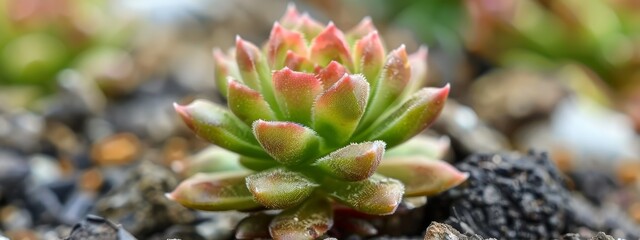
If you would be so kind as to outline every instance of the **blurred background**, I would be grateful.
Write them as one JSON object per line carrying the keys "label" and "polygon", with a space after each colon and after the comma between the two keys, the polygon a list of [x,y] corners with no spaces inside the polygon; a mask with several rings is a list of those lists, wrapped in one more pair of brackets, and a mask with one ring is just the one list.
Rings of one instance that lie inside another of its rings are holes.
{"label": "blurred background", "polygon": [[[68,233],[73,225],[93,213],[123,224],[129,232],[141,239],[161,239],[169,233],[194,234],[191,239],[220,239],[228,235],[239,217],[233,214],[207,216],[209,220],[191,224],[199,216],[165,199],[163,194],[173,188],[185,170],[184,160],[206,157],[208,144],[196,139],[179,120],[171,104],[201,97],[223,102],[214,85],[212,47],[232,48],[236,34],[256,44],[267,40],[272,25],[284,12],[289,1],[119,0],[0,0],[0,234],[15,239],[55,239]],[[430,131],[450,138],[453,145],[452,159],[459,159],[476,152],[525,151],[532,149],[549,152],[559,168],[570,176],[594,172],[607,177],[596,184],[610,184],[625,189],[623,198],[604,188],[594,188],[585,197],[596,204],[613,195],[620,210],[640,223],[640,2],[635,0],[413,0],[395,1],[373,0],[310,0],[291,2],[323,23],[332,21],[343,30],[353,28],[364,16],[370,16],[390,50],[404,43],[411,53],[423,44],[429,47],[429,85],[440,86],[451,83],[452,94],[440,119]],[[586,187],[576,183],[573,188]]]}

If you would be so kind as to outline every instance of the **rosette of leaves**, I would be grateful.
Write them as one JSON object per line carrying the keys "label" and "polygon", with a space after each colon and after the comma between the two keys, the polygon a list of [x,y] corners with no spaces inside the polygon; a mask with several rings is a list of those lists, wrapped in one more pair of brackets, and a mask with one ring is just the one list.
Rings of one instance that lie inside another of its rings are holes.
{"label": "rosette of leaves", "polygon": [[[221,147],[211,162],[212,167],[205,167],[207,161],[197,163],[211,172],[197,174],[182,182],[168,197],[187,207],[210,211],[282,209],[277,215],[252,214],[238,225],[237,238],[263,237],[266,232],[274,239],[312,239],[322,236],[333,226],[334,206],[347,207],[363,214],[386,215],[394,213],[403,198],[437,194],[466,180],[466,175],[428,153],[431,148],[413,144],[397,148],[394,155],[383,159],[385,150],[398,146],[421,132],[433,122],[443,108],[450,88],[421,88],[426,77],[426,47],[409,56],[403,45],[387,53],[381,39],[370,20],[366,19],[345,34],[332,23],[324,25],[290,7],[284,17],[274,25],[267,43],[260,48],[238,37],[235,48],[225,54],[219,50],[214,50],[216,78],[219,89],[227,98],[228,108],[203,100],[197,100],[187,105],[175,105],[176,110],[188,126],[199,136]],[[241,166],[235,170],[215,171],[216,166]],[[234,161],[241,164],[220,164],[224,161]]]}

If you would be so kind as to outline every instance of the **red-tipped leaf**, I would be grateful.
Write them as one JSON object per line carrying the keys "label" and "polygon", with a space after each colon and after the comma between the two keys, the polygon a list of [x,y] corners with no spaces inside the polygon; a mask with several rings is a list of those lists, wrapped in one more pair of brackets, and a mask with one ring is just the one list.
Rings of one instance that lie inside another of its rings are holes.
{"label": "red-tipped leaf", "polygon": [[346,144],[355,130],[365,110],[369,94],[369,85],[361,75],[349,75],[345,74],[340,80],[316,99],[313,109],[313,128],[332,145]]}
{"label": "red-tipped leaf", "polygon": [[289,122],[264,121],[259,120],[253,123],[253,131],[256,138],[265,151],[277,161],[284,165],[295,165],[307,160],[317,154],[319,145],[319,138],[314,131],[297,123]]}
{"label": "red-tipped leaf", "polygon": [[311,44],[310,55],[311,60],[323,66],[325,66],[334,60],[346,66],[349,70],[353,71],[354,67],[348,45],[344,37],[344,35],[333,23],[329,23],[329,25],[315,38]]}
{"label": "red-tipped leaf", "polygon": [[276,117],[272,109],[259,92],[248,87],[234,80],[230,80],[228,84],[228,95],[227,97],[229,109],[240,119],[250,126],[254,121],[259,119],[268,120],[275,120]]}
{"label": "red-tipped leaf", "polygon": [[198,174],[184,181],[171,193],[167,194],[168,198],[190,208],[212,211],[241,210],[245,210],[256,209],[262,206],[253,200],[253,196],[246,186],[245,177],[249,174],[246,172],[234,172],[230,173],[226,173]]}
{"label": "red-tipped leaf", "polygon": [[287,120],[309,125],[311,118],[311,108],[316,97],[322,90],[322,83],[312,73],[295,72],[287,68],[273,72],[273,79],[275,90],[275,96]]}
{"label": "red-tipped leaf", "polygon": [[268,156],[260,146],[253,135],[251,129],[239,119],[225,109],[211,102],[204,100],[197,100],[187,105],[183,105],[173,104],[176,111],[186,124],[190,128],[200,137],[226,149],[244,155],[258,157],[264,157]]}
{"label": "red-tipped leaf", "polygon": [[399,180],[405,185],[405,196],[432,196],[440,193],[458,185],[463,182],[468,178],[468,174],[460,172],[452,166],[441,160],[430,159],[416,156],[417,157],[399,157],[385,158],[378,168],[377,173]]}

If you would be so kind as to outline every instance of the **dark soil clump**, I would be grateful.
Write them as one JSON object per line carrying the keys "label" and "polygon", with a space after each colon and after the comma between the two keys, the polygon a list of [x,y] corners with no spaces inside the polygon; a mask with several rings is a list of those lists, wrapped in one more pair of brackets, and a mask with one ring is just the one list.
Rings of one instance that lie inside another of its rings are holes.
{"label": "dark soil clump", "polygon": [[[603,218],[588,208],[576,206],[576,200],[567,189],[562,175],[551,162],[545,153],[531,152],[525,156],[514,154],[474,154],[456,165],[457,168],[470,174],[469,180],[462,185],[430,200],[427,210],[427,216],[432,216],[437,221],[443,221],[461,232],[502,239],[558,239],[571,232],[590,232],[594,237],[598,231],[608,232],[615,230],[616,237],[631,239],[639,238],[633,230],[623,231],[628,227],[622,227],[614,221],[598,221],[604,224],[588,220]],[[448,209],[448,213],[442,213],[443,208]]]}

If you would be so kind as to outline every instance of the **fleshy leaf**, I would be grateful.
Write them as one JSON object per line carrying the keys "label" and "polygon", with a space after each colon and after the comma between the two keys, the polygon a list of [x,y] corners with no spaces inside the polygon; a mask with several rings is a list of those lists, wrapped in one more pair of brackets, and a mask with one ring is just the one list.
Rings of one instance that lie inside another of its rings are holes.
{"label": "fleshy leaf", "polygon": [[394,148],[389,150],[385,153],[385,157],[404,156],[420,156],[435,159],[442,159],[450,148],[450,140],[448,137],[444,136],[438,138],[427,136],[419,135],[410,139],[404,143]]}
{"label": "fleshy leaf", "polygon": [[329,25],[315,38],[311,44],[310,55],[311,60],[322,66],[325,66],[334,60],[339,62],[345,66],[350,70],[353,71],[354,67],[349,50],[349,47],[344,37],[344,35],[333,23],[329,23]]}
{"label": "fleshy leaf", "polygon": [[234,172],[230,173],[198,174],[189,178],[181,183],[172,193],[167,194],[168,198],[190,208],[212,211],[241,210],[247,210],[259,208],[261,205],[254,201],[253,196],[246,186],[245,177],[250,173],[246,172]]}
{"label": "fleshy leaf", "polygon": [[235,239],[267,239],[271,238],[269,231],[269,226],[274,216],[260,212],[259,213],[253,214],[241,220],[238,224],[236,228]]}
{"label": "fleshy leaf", "polygon": [[311,61],[304,57],[299,55],[294,52],[289,50],[286,55],[285,59],[284,60],[284,66],[295,71],[307,72],[311,72],[314,68],[314,64]]}
{"label": "fleshy leaf", "polygon": [[250,126],[255,120],[261,119],[266,120],[275,120],[276,118],[274,113],[267,102],[264,99],[260,92],[254,90],[234,80],[230,80],[228,84],[228,107],[236,116]]}
{"label": "fleshy leaf", "polygon": [[300,205],[283,211],[274,218],[270,225],[269,230],[273,239],[314,239],[318,238],[328,231],[333,225],[333,211],[330,203],[326,197],[312,197]]}
{"label": "fleshy leaf", "polygon": [[268,154],[272,156],[277,161],[284,165],[294,165],[306,160],[318,153],[319,138],[313,130],[293,122],[287,122],[265,121],[259,120],[253,123],[253,131],[260,144]]}
{"label": "fleshy leaf", "polygon": [[298,31],[303,33],[306,39],[310,41],[312,39],[316,37],[323,31],[324,27],[324,26],[309,16],[308,13],[303,13],[300,17],[298,21],[298,23],[294,29]]}
{"label": "fleshy leaf", "polygon": [[367,139],[372,139],[381,140],[387,143],[387,147],[391,148],[405,141],[418,134],[433,123],[443,108],[449,92],[449,84],[442,88],[425,88],[416,93],[407,101],[386,118],[382,118],[373,125],[364,135],[371,134]]}
{"label": "fleshy leaf", "polygon": [[220,49],[216,48],[213,51],[214,63],[214,67],[216,86],[218,90],[223,96],[227,96],[227,81],[228,76],[232,75],[232,69],[234,64],[232,60],[227,57]]}
{"label": "fleshy leaf", "polygon": [[375,174],[366,180],[355,182],[349,182],[341,181],[331,177],[327,177],[323,179],[322,187],[334,197],[344,204],[358,211],[369,214],[376,215],[388,215],[394,213],[397,207],[400,203],[404,192],[404,186],[400,181]]}
{"label": "fleshy leaf", "polygon": [[291,29],[295,27],[295,26],[299,24],[301,16],[294,3],[289,3],[286,11],[282,18],[279,21],[284,28]]}
{"label": "fleshy leaf", "polygon": [[408,84],[403,94],[407,98],[424,86],[427,80],[428,68],[427,62],[428,56],[428,49],[426,46],[422,46],[414,53],[408,56],[408,60],[411,67],[411,79]]}
{"label": "fleshy leaf", "polygon": [[219,147],[215,146],[210,146],[189,158],[186,167],[181,172],[186,176],[191,176],[199,172],[204,173],[221,172],[237,170],[243,169],[239,162],[239,155]]}
{"label": "fleshy leaf", "polygon": [[267,51],[268,61],[272,69],[281,69],[284,65],[287,51],[291,51],[301,56],[307,56],[307,48],[305,40],[303,36],[298,32],[288,30],[283,27],[277,22],[273,26],[267,45]]}
{"label": "fleshy leaf", "polygon": [[463,182],[468,178],[468,174],[460,172],[452,166],[445,162],[440,160],[430,159],[423,157],[394,157],[385,159],[378,168],[377,173],[393,178],[397,179],[403,183],[405,187],[405,196],[429,196],[436,195],[442,192],[458,185]]}
{"label": "fleshy leaf", "polygon": [[244,156],[240,156],[238,161],[242,166],[248,169],[255,171],[260,171],[264,170],[278,166],[278,163],[276,162],[272,159],[261,159],[248,157]]}
{"label": "fleshy leaf", "polygon": [[246,178],[246,185],[253,195],[255,200],[261,204],[269,208],[282,209],[297,205],[308,197],[318,185],[300,173],[287,170],[283,168],[276,168],[251,175]]}
{"label": "fleshy leaf", "polygon": [[385,149],[385,143],[381,141],[376,141],[372,142],[367,142],[356,144],[352,144],[331,153],[327,156],[316,161],[313,165],[319,167],[336,178],[347,181],[361,181],[371,176],[375,171],[383,156]]}
{"label": "fleshy leaf", "polygon": [[382,70],[385,63],[385,50],[377,31],[375,31],[370,33],[356,42],[354,48],[354,59],[356,70],[356,72],[361,72],[369,83],[372,90],[376,89],[379,79],[379,75]]}
{"label": "fleshy leaf", "polygon": [[313,128],[326,139],[329,144],[334,145],[339,145],[347,142],[355,130],[365,110],[369,94],[369,85],[361,75],[349,75],[345,74],[340,80],[316,99],[313,109]]}
{"label": "fleshy leaf", "polygon": [[387,58],[382,74],[376,87],[372,86],[372,95],[369,100],[370,102],[362,122],[360,126],[365,127],[375,120],[402,94],[410,79],[411,68],[408,62],[407,53],[403,44],[401,47],[391,52]]}
{"label": "fleshy leaf", "polygon": [[377,31],[370,17],[367,16],[362,19],[357,25],[347,32],[347,36],[351,39],[359,39],[367,35],[372,32]]}
{"label": "fleshy leaf", "polygon": [[311,108],[316,97],[322,90],[322,83],[312,73],[295,72],[285,67],[284,69],[273,72],[273,80],[275,87],[276,98],[285,116],[288,120],[304,124],[309,124],[311,119]]}
{"label": "fleshy leaf", "polygon": [[197,100],[187,105],[182,105],[174,104],[175,109],[186,124],[190,128],[199,136],[215,144],[228,150],[248,156],[259,157],[266,157],[268,156],[260,146],[254,137],[249,127],[231,113],[219,106],[211,102],[204,100]]}
{"label": "fleshy leaf", "polygon": [[264,64],[262,61],[262,56],[259,49],[251,43],[243,40],[238,36],[236,38],[236,60],[243,83],[255,90],[259,91],[261,90],[259,68],[264,67],[259,64]]}
{"label": "fleshy leaf", "polygon": [[323,68],[319,68],[318,72],[316,76],[319,80],[320,79],[324,87],[324,89],[327,89],[331,87],[347,73],[346,69],[339,63],[335,61],[331,61],[327,66]]}

